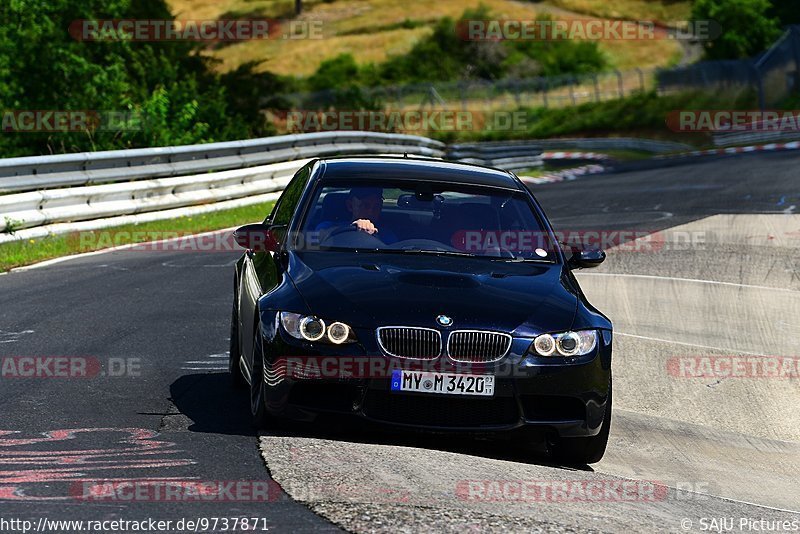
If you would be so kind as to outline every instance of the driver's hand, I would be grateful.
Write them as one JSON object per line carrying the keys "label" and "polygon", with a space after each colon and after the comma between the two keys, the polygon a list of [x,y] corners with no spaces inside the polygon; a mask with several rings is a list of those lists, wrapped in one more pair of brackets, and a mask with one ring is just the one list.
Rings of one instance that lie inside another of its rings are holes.
{"label": "driver's hand", "polygon": [[371,235],[375,234],[379,231],[375,226],[370,220],[366,219],[358,219],[351,224],[357,228],[358,230],[366,232]]}

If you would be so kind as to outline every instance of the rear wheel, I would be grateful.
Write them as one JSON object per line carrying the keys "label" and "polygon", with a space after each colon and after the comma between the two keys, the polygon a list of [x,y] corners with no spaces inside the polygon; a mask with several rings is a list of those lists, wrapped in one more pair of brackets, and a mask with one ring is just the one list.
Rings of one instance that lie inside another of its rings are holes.
{"label": "rear wheel", "polygon": [[258,429],[266,427],[270,419],[265,404],[266,395],[265,392],[266,385],[264,381],[263,340],[261,334],[259,325],[256,325],[253,346],[253,363],[251,375],[250,393],[251,405],[251,411],[254,426]]}
{"label": "rear wheel", "polygon": [[236,389],[244,389],[247,384],[242,374],[241,367],[241,353],[239,340],[238,317],[238,312],[235,301],[232,308],[230,332],[229,359],[229,370],[232,386]]}
{"label": "rear wheel", "polygon": [[612,394],[610,387],[606,404],[605,413],[600,432],[596,436],[577,438],[561,438],[553,447],[553,455],[556,460],[562,463],[571,464],[588,464],[595,463],[601,460],[604,455],[608,441],[612,415]]}

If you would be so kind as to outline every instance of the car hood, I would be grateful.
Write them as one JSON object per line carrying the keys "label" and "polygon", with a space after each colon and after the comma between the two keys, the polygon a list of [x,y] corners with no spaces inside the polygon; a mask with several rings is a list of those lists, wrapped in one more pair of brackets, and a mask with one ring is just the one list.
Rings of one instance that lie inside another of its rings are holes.
{"label": "car hood", "polygon": [[290,253],[289,274],[312,313],[324,319],[348,322],[352,327],[373,328],[378,326],[399,325],[436,327],[436,316],[445,315],[453,318],[453,329],[472,328],[489,329],[529,336],[544,332],[570,329],[576,313],[578,298],[562,280],[562,265],[506,262],[474,258],[376,253],[326,252]]}

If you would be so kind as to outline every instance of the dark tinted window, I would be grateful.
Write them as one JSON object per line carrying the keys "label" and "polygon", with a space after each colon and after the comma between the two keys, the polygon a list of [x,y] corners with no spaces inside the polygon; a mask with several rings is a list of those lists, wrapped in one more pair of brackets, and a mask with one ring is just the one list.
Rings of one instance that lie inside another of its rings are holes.
{"label": "dark tinted window", "polygon": [[[306,184],[310,175],[310,166],[306,166],[298,171],[287,186],[280,198],[269,219],[271,224],[276,225],[288,225],[290,222],[296,210]],[[275,229],[276,234],[282,239],[287,229]]]}
{"label": "dark tinted window", "polygon": [[[376,181],[351,183],[344,180],[336,181],[318,189],[310,203],[310,208],[301,231],[303,242],[309,250],[343,250],[365,249],[389,252],[449,252],[477,256],[554,261],[556,256],[548,234],[542,226],[525,194],[518,191],[473,186],[416,184],[411,182],[397,183]],[[371,223],[370,231],[357,231],[354,221],[365,221]]]}

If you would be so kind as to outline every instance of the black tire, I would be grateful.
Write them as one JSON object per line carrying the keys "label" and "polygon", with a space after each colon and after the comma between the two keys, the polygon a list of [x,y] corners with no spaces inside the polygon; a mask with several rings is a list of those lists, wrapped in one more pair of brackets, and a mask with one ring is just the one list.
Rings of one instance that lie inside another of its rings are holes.
{"label": "black tire", "polygon": [[595,436],[579,438],[560,438],[553,447],[553,456],[558,462],[566,464],[578,465],[589,464],[599,462],[604,455],[609,437],[612,415],[612,394],[610,387],[603,421],[600,432]]}
{"label": "black tire", "polygon": [[230,331],[229,360],[229,371],[232,386],[236,389],[243,389],[247,386],[247,382],[242,374],[240,366],[241,360],[241,353],[239,340],[238,319],[238,312],[235,300],[232,309],[232,313]]}
{"label": "black tire", "polygon": [[251,412],[253,419],[253,424],[257,430],[267,427],[271,419],[265,405],[266,391],[266,384],[264,383],[263,340],[260,331],[260,327],[257,323],[255,330],[253,346],[253,367],[251,373],[250,396]]}

